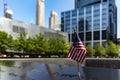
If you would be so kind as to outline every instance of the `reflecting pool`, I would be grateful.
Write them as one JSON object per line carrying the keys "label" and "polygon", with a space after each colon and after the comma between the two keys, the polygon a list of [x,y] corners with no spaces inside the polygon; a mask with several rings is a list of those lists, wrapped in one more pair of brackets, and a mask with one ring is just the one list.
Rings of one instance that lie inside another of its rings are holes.
{"label": "reflecting pool", "polygon": [[[46,60],[44,63],[44,59],[42,62],[37,60],[19,60],[21,61],[17,60],[18,61],[12,60],[8,60],[10,61],[0,61],[0,80],[78,80],[78,69],[77,65],[75,65],[76,63],[71,64],[71,63],[66,64],[66,62],[64,65],[64,60],[60,63],[56,63],[57,61],[51,63],[47,63]],[[80,73],[82,74],[80,74],[82,79],[80,80],[120,80],[120,70],[118,69],[113,69],[101,68],[85,67],[79,67],[80,69]]]}
{"label": "reflecting pool", "polygon": [[0,80],[76,80],[78,78],[77,75],[77,67],[73,65],[57,64],[49,63],[51,64],[43,63],[42,63],[38,61],[33,60],[31,61],[27,61],[21,60],[23,61],[0,61]]}

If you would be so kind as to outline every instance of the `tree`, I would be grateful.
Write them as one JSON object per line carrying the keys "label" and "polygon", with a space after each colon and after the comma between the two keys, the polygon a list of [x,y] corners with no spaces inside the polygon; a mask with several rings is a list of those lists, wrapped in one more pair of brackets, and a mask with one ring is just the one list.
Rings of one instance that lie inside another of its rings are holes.
{"label": "tree", "polygon": [[34,53],[35,51],[35,40],[36,39],[32,38],[29,37],[26,42],[27,47],[26,48],[26,52],[30,53]]}
{"label": "tree", "polygon": [[102,56],[106,55],[105,50],[105,49],[102,45],[98,44],[95,46],[95,55],[98,56]]}
{"label": "tree", "polygon": [[53,38],[51,38],[48,40],[49,50],[48,48],[49,53],[58,53],[58,48],[57,50],[58,46],[57,43],[57,39]]}
{"label": "tree", "polygon": [[35,52],[40,53],[46,52],[48,49],[48,47],[47,42],[45,38],[42,34],[40,34],[36,35],[36,37],[34,38],[35,44]]}
{"label": "tree", "polygon": [[67,53],[70,47],[70,45],[66,43],[68,42],[63,38],[52,38],[48,40],[49,48],[49,52],[54,54],[61,53]]}
{"label": "tree", "polygon": [[69,49],[70,46],[68,45],[65,39],[66,38],[57,38],[57,43],[58,41],[57,46],[58,44],[57,50],[58,48],[58,53],[67,53]]}
{"label": "tree", "polygon": [[13,49],[16,51],[20,51],[21,49],[21,47],[19,45],[20,43],[18,39],[14,39],[16,40],[13,40]]}
{"label": "tree", "polygon": [[86,46],[86,47],[88,55],[89,56],[91,57],[92,56],[95,54],[95,50],[89,45]]}
{"label": "tree", "polygon": [[12,36],[10,34],[8,37],[8,49],[13,49],[14,47],[13,43],[14,41]]}
{"label": "tree", "polygon": [[4,53],[6,49],[10,48],[10,44],[12,43],[12,36],[8,35],[6,32],[2,31],[0,31],[0,52],[3,53]]}
{"label": "tree", "polygon": [[20,36],[16,39],[15,39],[13,43],[14,43],[14,49],[20,51],[26,52],[27,45],[26,42],[27,42],[26,33],[20,33]]}
{"label": "tree", "polygon": [[106,53],[110,56],[118,56],[119,52],[119,50],[116,44],[111,41],[108,42],[108,47],[106,49]]}

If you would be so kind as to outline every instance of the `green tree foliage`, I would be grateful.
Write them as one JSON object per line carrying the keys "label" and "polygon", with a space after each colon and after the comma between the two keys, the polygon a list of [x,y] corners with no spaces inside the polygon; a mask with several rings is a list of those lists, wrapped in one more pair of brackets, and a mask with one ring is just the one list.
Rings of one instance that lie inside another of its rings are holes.
{"label": "green tree foliage", "polygon": [[48,47],[47,42],[45,38],[42,34],[40,34],[36,35],[36,37],[34,39],[35,43],[34,41],[35,45],[35,52],[40,53],[42,53],[48,51]]}
{"label": "green tree foliage", "polygon": [[69,43],[68,45],[66,41],[64,38],[52,38],[48,40],[49,48],[49,53],[54,53],[52,54],[59,53],[67,53],[69,49],[70,45],[69,47]]}
{"label": "green tree foliage", "polygon": [[14,49],[19,51],[23,51],[26,52],[27,44],[27,42],[26,33],[20,33],[20,36],[16,39],[15,39],[13,43],[14,43]]}
{"label": "green tree foliage", "polygon": [[0,31],[0,52],[3,53],[4,53],[5,50],[9,48],[10,48],[10,44],[12,43],[12,36],[8,35],[6,32],[2,31]]}
{"label": "green tree foliage", "polygon": [[14,46],[15,50],[19,51],[23,51],[27,53],[50,53],[54,54],[59,53],[67,53],[70,47],[69,43],[68,45],[65,39],[63,38],[52,38],[47,41],[43,35],[41,34],[36,35],[34,38],[29,38],[31,37],[27,38],[26,39],[26,34],[25,33],[21,33],[19,37],[15,40],[14,41]]}
{"label": "green tree foliage", "polygon": [[106,53],[110,56],[118,56],[119,52],[119,50],[116,44],[111,41],[108,42],[108,47],[106,49]]}
{"label": "green tree foliage", "polygon": [[12,36],[10,34],[8,37],[8,41],[7,39],[8,43],[7,46],[8,44],[8,49],[13,49],[14,47],[13,43],[14,41]]}
{"label": "green tree foliage", "polygon": [[20,43],[18,39],[14,39],[16,40],[13,40],[13,49],[16,51],[20,51],[21,49],[19,45]]}
{"label": "green tree foliage", "polygon": [[35,51],[35,40],[36,39],[32,38],[29,37],[26,42],[26,46],[27,44],[26,48],[26,52],[29,53],[34,53]]}
{"label": "green tree foliage", "polygon": [[58,52],[63,53],[67,53],[69,49],[69,44],[67,44],[66,40],[63,38],[57,38],[57,43],[58,41],[57,45],[58,43],[57,47],[58,45]]}
{"label": "green tree foliage", "polygon": [[106,55],[105,50],[105,49],[102,45],[98,44],[95,46],[95,55],[98,56],[102,56]]}
{"label": "green tree foliage", "polygon": [[59,41],[55,38],[51,38],[48,40],[49,50],[48,48],[49,52],[49,53],[53,53],[54,55],[55,52],[58,53],[58,44],[57,46],[58,42],[56,41]]}
{"label": "green tree foliage", "polygon": [[90,46],[92,45],[87,45],[86,47],[88,55],[87,53],[87,55],[91,57],[92,56],[95,54],[95,50]]}

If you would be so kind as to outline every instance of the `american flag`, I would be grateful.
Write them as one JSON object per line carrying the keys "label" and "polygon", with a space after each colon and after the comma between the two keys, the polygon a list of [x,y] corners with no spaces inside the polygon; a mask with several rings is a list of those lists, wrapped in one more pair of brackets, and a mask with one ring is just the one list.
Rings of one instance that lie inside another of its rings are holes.
{"label": "american flag", "polygon": [[70,49],[68,54],[68,58],[70,58],[82,64],[83,61],[85,57],[87,52],[85,47],[79,37],[77,33],[76,32],[75,30],[74,35],[74,40],[72,45]]}

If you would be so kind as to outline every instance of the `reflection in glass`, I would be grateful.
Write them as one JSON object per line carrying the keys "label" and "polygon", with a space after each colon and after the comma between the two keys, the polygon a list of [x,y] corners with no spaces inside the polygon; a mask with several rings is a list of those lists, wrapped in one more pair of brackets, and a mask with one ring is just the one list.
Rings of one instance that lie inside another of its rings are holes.
{"label": "reflection in glass", "polygon": [[79,26],[78,24],[79,28],[79,31],[84,31],[84,19],[82,17],[79,21]]}

